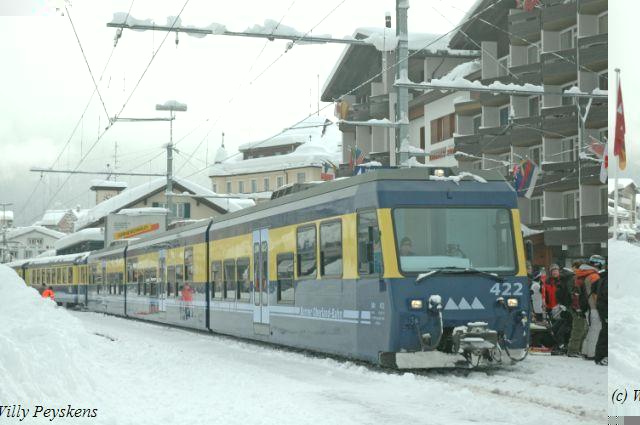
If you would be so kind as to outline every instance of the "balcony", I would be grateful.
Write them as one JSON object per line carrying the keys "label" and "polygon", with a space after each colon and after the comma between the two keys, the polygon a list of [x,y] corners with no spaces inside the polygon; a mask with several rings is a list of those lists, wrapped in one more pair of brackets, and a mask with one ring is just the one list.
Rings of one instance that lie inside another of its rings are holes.
{"label": "balcony", "polygon": [[580,0],[578,8],[578,13],[582,14],[591,15],[597,15],[608,10],[608,0]]}
{"label": "balcony", "polygon": [[517,76],[520,84],[524,84],[528,83],[531,84],[538,85],[542,84],[542,65],[540,61],[535,63],[511,67],[510,68],[510,72]]}
{"label": "balcony", "polygon": [[599,72],[605,70],[608,65],[608,34],[604,33],[585,37],[578,38],[578,46],[580,50],[580,65],[594,72]]}
{"label": "balcony", "polygon": [[602,128],[607,127],[608,123],[608,105],[606,101],[599,103],[593,103],[590,109],[589,114],[585,123],[585,127],[591,129],[598,129]]}
{"label": "balcony", "polygon": [[[545,244],[550,246],[569,245],[575,245],[580,243],[580,236],[579,232],[580,224],[580,219],[565,219],[545,220],[543,223]],[[607,240],[608,219],[607,215],[597,215],[593,216],[582,216],[582,243],[600,243]]]}
{"label": "balcony", "polygon": [[[481,157],[481,143],[480,145],[481,136],[474,134],[472,135],[454,135],[454,142],[455,152],[461,152],[465,154],[477,157]],[[469,157],[465,155],[457,155],[456,158],[459,161],[475,161],[479,159],[477,158]]]}
{"label": "balcony", "polygon": [[571,26],[576,25],[577,19],[577,9],[576,2],[572,1],[567,3],[561,0],[555,0],[551,2],[545,2],[546,7],[542,9],[542,14],[543,30],[550,31],[559,31]]}
{"label": "balcony", "polygon": [[476,116],[482,112],[481,105],[477,100],[471,100],[465,101],[455,103],[454,106],[456,115],[463,116]]}
{"label": "balcony", "polygon": [[576,106],[574,105],[566,105],[562,106],[542,109],[542,129],[546,137],[566,137],[574,135],[578,133],[578,123],[579,123]]}
{"label": "balcony", "polygon": [[[570,190],[574,190],[579,188],[578,179],[578,161],[568,162],[543,163],[542,168],[544,172],[542,176],[542,184],[544,184],[545,191],[556,192],[562,192]],[[580,175],[582,185],[602,185],[599,179],[600,165],[599,163],[584,160],[580,162],[581,166]]]}
{"label": "balcony", "polygon": [[368,101],[364,103],[358,103],[351,106],[348,114],[347,119],[351,121],[366,121],[370,119],[380,119],[389,118],[389,94],[374,96],[369,97]]}
{"label": "balcony", "polygon": [[541,39],[540,9],[535,8],[532,12],[520,11],[515,12],[509,15],[508,19],[509,23],[510,40],[510,44],[515,45],[528,45],[528,43],[535,43]]}
{"label": "balcony", "polygon": [[543,52],[540,57],[542,64],[542,80],[544,84],[551,85],[561,85],[576,80],[577,73],[576,56],[576,48],[569,48],[571,49],[560,50],[552,52]]}

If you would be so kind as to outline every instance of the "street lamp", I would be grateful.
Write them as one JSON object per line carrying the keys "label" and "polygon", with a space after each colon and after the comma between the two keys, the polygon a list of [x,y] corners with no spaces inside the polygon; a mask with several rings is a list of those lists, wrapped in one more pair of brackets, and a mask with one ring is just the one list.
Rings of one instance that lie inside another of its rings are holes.
{"label": "street lamp", "polygon": [[173,142],[172,138],[173,128],[173,121],[175,118],[175,112],[179,111],[183,112],[187,111],[187,105],[174,100],[170,100],[162,104],[156,104],[156,111],[169,111],[170,115],[170,138],[169,143],[167,146],[167,173],[166,202],[166,206],[168,211],[167,216],[167,229],[171,222],[171,218],[173,213],[172,208],[172,202],[171,198],[173,194],[172,173],[173,151]]}

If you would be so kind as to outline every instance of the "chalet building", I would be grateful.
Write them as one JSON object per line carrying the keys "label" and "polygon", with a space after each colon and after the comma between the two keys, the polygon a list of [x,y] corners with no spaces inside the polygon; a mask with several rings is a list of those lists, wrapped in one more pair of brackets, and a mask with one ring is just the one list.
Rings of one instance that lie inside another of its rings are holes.
{"label": "chalet building", "polygon": [[[19,227],[8,230],[6,234],[6,246],[0,245],[0,259],[5,258],[9,261],[28,259],[36,257],[45,252],[53,249],[56,241],[65,236],[65,234],[42,226],[34,226]],[[6,253],[2,251],[6,249]]]}
{"label": "chalet building", "polygon": [[33,224],[35,226],[40,226],[63,233],[69,233],[73,232],[75,222],[77,221],[79,216],[83,214],[87,210],[82,210],[78,207],[74,209],[60,210],[46,210],[42,218]]}

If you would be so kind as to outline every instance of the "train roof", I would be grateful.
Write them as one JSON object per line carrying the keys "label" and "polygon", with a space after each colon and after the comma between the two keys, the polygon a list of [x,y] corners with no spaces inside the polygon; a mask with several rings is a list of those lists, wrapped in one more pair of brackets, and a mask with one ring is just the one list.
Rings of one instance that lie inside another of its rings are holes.
{"label": "train roof", "polygon": [[81,253],[76,253],[56,256],[40,257],[35,258],[27,260],[25,266],[31,266],[45,264],[77,264],[83,262],[89,256],[90,252],[83,252]]}

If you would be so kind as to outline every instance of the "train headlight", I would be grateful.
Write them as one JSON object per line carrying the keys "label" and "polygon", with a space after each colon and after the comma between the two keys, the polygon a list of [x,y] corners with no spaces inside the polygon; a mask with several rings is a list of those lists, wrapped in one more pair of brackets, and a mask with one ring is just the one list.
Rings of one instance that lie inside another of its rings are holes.
{"label": "train headlight", "polygon": [[508,298],[507,301],[507,306],[510,308],[517,308],[519,304],[519,302],[517,298]]}
{"label": "train headlight", "polygon": [[434,176],[439,177],[444,177],[445,175],[445,171],[442,169],[435,169],[434,172]]}
{"label": "train headlight", "polygon": [[419,310],[423,308],[423,300],[419,299],[414,299],[410,300],[410,308],[413,310]]}

